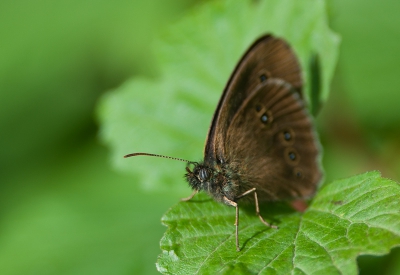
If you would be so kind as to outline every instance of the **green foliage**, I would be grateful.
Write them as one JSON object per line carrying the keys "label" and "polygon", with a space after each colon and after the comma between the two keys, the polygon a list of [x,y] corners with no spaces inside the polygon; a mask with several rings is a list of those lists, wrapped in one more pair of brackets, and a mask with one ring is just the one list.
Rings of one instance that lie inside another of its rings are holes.
{"label": "green foliage", "polygon": [[168,229],[161,242],[162,253],[157,264],[159,271],[166,274],[233,274],[304,274],[357,274],[356,257],[362,254],[371,254],[380,255],[388,252],[392,247],[400,245],[400,184],[381,177],[377,171],[364,174],[326,184],[322,187],[305,213],[289,212],[287,208],[272,206],[263,209],[264,217],[269,217],[279,226],[278,230],[265,227],[251,209],[241,210],[239,234],[243,251],[237,252],[235,248],[234,219],[234,208],[219,204],[202,195],[189,202],[182,202],[171,208],[162,219]]}
{"label": "green foliage", "polygon": [[[0,159],[0,274],[5,275],[134,274],[157,274],[154,263],[159,251],[158,241],[165,230],[158,219],[176,199],[171,196],[161,196],[156,193],[150,194],[135,184],[133,179],[112,171],[108,158],[108,149],[97,141],[97,127],[94,119],[94,109],[100,94],[119,85],[135,73],[149,73],[154,66],[148,55],[148,45],[162,23],[166,25],[180,17],[189,6],[193,5],[193,0],[83,1],[38,1],[23,0],[19,1],[0,1],[0,146],[1,150]],[[153,207],[142,208],[148,201],[158,201]]]}
{"label": "green foliage", "polygon": [[[378,136],[380,140],[374,142],[384,140],[389,131],[399,132],[400,118],[399,111],[400,94],[397,89],[400,85],[399,66],[400,53],[398,49],[400,33],[400,18],[397,14],[400,9],[400,1],[369,1],[355,0],[351,1],[341,0],[331,1],[332,11],[332,28],[339,30],[343,41],[340,53],[340,59],[338,70],[340,77],[341,88],[349,101],[358,121],[358,125],[368,129],[371,135]],[[400,172],[398,164],[396,170]]]}

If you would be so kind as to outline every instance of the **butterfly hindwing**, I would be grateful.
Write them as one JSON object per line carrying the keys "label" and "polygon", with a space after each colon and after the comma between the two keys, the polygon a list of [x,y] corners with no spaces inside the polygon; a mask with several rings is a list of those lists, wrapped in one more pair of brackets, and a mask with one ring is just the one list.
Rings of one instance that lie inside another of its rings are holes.
{"label": "butterfly hindwing", "polygon": [[242,183],[240,193],[255,187],[261,200],[274,200],[288,198],[309,196],[313,193],[321,177],[318,159],[319,145],[313,127],[312,119],[304,107],[297,91],[285,80],[271,78],[262,83],[246,98],[233,118],[226,134],[225,147],[225,157],[227,162],[237,166]]}

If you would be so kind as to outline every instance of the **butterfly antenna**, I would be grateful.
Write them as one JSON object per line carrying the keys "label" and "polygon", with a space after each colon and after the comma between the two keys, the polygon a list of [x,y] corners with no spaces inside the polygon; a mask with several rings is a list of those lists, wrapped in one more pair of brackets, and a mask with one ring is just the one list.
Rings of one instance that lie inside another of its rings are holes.
{"label": "butterfly antenna", "polygon": [[155,154],[145,153],[132,153],[124,156],[124,158],[126,158],[136,156],[147,156],[158,157],[170,159],[175,160],[181,161],[189,163],[190,161],[184,159],[178,158],[167,156]]}

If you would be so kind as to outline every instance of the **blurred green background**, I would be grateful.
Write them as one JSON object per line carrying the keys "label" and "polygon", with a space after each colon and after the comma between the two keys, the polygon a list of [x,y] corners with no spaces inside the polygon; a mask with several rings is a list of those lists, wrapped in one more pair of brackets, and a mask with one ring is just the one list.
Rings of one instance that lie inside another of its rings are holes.
{"label": "blurred green background", "polygon": [[[165,26],[180,19],[188,9],[194,9],[201,1],[174,0],[120,1],[1,1],[0,6],[0,149],[0,274],[157,274],[155,263],[160,250],[157,243],[164,231],[159,217],[180,198],[177,194],[147,192],[134,185],[129,176],[113,171],[108,156],[108,151],[98,140],[98,127],[95,117],[96,102],[102,94],[120,85],[126,80],[137,75],[151,76],[155,74],[151,42]],[[380,170],[384,177],[400,180],[400,94],[398,90],[400,86],[400,52],[398,48],[400,44],[400,2],[392,0],[376,1],[368,0],[328,1],[328,11],[331,26],[342,38],[340,57],[329,100],[321,111],[317,121],[324,150],[324,162],[327,181],[371,170]],[[361,257],[361,274],[400,274],[400,249],[395,249],[388,257]],[[181,171],[177,171],[177,177],[181,177]]]}

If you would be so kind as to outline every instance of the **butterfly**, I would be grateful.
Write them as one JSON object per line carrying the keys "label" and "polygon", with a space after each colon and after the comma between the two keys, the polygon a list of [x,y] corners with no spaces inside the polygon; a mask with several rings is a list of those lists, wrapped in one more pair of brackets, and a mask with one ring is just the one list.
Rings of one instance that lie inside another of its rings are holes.
{"label": "butterfly", "polygon": [[259,206],[260,202],[309,197],[314,193],[322,176],[319,160],[320,152],[319,142],[314,129],[312,118],[308,112],[302,98],[303,81],[299,63],[292,49],[284,40],[268,34],[257,39],[243,55],[230,77],[218,104],[209,129],[204,151],[204,158],[200,163],[161,155],[144,153],[133,153],[124,157],[144,155],[170,158],[187,162],[185,177],[194,192],[185,201],[190,200],[198,191],[205,191],[217,201],[236,208],[235,230],[236,250],[240,250],[238,229],[239,223],[239,203],[250,203],[255,206],[256,214],[265,225],[275,228],[277,227],[266,222],[260,213]]}

